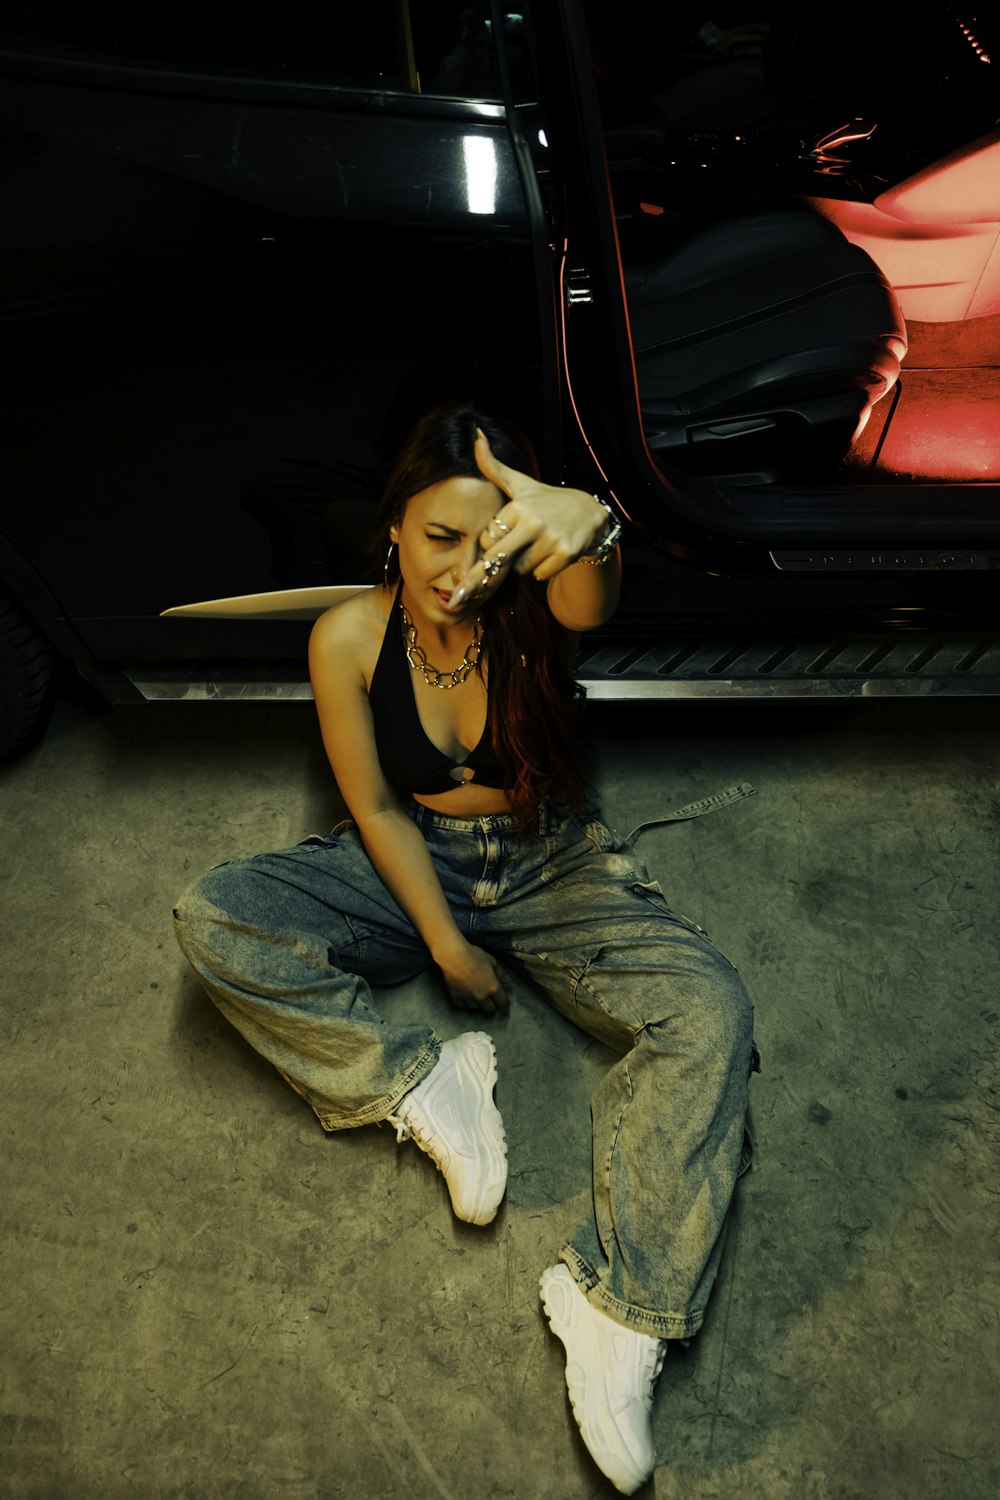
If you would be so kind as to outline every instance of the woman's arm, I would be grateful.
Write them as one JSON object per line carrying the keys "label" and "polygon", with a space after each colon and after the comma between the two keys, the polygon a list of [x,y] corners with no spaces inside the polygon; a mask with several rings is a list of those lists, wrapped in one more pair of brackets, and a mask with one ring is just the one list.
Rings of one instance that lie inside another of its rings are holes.
{"label": "woman's arm", "polygon": [[378,760],[373,723],[361,662],[366,639],[363,617],[352,599],[322,614],[312,629],[309,644],[309,668],[322,736],[335,779],[375,870],[421,935],[455,1003],[490,1012],[507,1003],[499,970],[489,955],[464,939],[454,919],[422,833],[403,809]]}
{"label": "woman's arm", "polygon": [[[616,545],[605,561],[598,565],[580,561],[567,566],[550,579],[547,590],[547,602],[556,619],[570,631],[586,631],[602,625],[614,612],[619,602],[621,589],[621,564],[620,549]],[[578,496],[583,492],[567,492]]]}
{"label": "woman's arm", "polygon": [[585,554],[600,545],[612,522],[602,503],[584,491],[547,485],[496,460],[483,433],[478,433],[475,450],[479,470],[509,498],[480,539],[482,555],[471,574],[461,580],[451,597],[450,608],[457,611],[469,597],[480,598],[495,590],[511,567],[548,583],[547,601],[556,619],[571,632],[583,632],[599,626],[613,614],[620,598],[621,576],[620,549],[616,546],[598,564],[586,561]]}

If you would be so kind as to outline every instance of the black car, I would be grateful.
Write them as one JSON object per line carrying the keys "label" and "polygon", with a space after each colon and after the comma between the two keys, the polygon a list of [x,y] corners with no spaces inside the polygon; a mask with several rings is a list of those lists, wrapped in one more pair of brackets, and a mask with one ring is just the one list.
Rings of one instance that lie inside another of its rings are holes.
{"label": "black car", "polygon": [[626,592],[613,622],[583,643],[578,673],[592,697],[997,693],[1000,675],[994,580],[1000,560],[1000,27],[971,6],[882,7],[863,18],[775,5],[747,11],[542,0],[514,11],[488,0],[383,0],[322,14],[291,1],[274,13],[177,4],[155,15],[125,4],[13,0],[0,17],[2,250],[5,339],[0,546],[0,749],[8,754],[31,740],[55,666],[70,662],[112,701],[306,696],[305,634],[330,590],[372,581],[365,537],[387,460],[413,418],[436,397],[465,396],[517,419],[535,439],[546,475],[607,494],[625,523]]}

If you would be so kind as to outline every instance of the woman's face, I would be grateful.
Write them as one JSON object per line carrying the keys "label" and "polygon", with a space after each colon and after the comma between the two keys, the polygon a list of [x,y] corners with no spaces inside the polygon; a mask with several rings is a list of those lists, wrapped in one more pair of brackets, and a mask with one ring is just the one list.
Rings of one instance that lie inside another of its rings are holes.
{"label": "woman's face", "polygon": [[479,536],[507,501],[497,487],[485,479],[458,477],[439,482],[409,498],[401,521],[390,529],[390,539],[398,545],[400,571],[409,596],[415,606],[436,618],[455,620],[458,616],[444,608],[457,582],[470,569],[481,554]]}

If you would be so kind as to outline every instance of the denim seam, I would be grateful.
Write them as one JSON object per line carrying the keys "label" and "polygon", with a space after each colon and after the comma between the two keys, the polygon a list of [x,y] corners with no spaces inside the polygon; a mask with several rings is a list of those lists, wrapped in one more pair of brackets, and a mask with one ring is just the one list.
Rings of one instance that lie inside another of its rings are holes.
{"label": "denim seam", "polygon": [[622,1260],[621,1242],[614,1216],[614,1195],[612,1184],[615,1156],[618,1149],[625,1112],[634,1099],[634,1089],[629,1068],[629,1060],[627,1056],[622,1059],[620,1064],[627,1087],[627,1096],[623,1101],[614,1124],[613,1138],[607,1160],[605,1190],[608,1209],[611,1220],[611,1230],[614,1236],[618,1257]]}
{"label": "denim seam", "polygon": [[[571,991],[573,1003],[579,1008],[583,1008],[578,997],[578,991],[582,988],[587,990],[591,1007],[603,1014],[608,1014],[597,993],[586,982],[590,970],[600,959],[607,949],[602,945],[585,963],[578,976],[574,978]],[[628,1026],[631,1033],[633,1044],[637,1042],[639,1035],[650,1023],[644,1020],[635,1024],[628,1022],[622,1022]]]}
{"label": "denim seam", "polygon": [[[627,1097],[622,1104],[615,1121],[613,1138],[608,1156],[605,1185],[610,1199],[611,1193],[611,1181],[615,1155],[618,1145],[625,1113],[634,1097],[634,1090],[628,1065],[629,1061],[627,1056],[620,1061],[627,1087]],[[617,1228],[615,1234],[617,1240]]]}
{"label": "denim seam", "polygon": [[[339,914],[352,936],[357,952],[357,958],[360,963],[367,951],[368,945],[367,933],[363,931],[352,921],[350,916],[344,912],[340,912]],[[330,951],[337,951],[331,946]]]}

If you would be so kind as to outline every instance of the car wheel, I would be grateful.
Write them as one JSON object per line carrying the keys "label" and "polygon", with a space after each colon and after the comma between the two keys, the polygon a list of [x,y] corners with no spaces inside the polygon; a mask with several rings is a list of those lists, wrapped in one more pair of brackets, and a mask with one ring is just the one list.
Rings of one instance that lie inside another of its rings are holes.
{"label": "car wheel", "polygon": [[33,732],[40,726],[48,704],[53,675],[53,661],[46,644],[22,613],[12,602],[0,596],[0,758],[9,757],[25,747]]}

